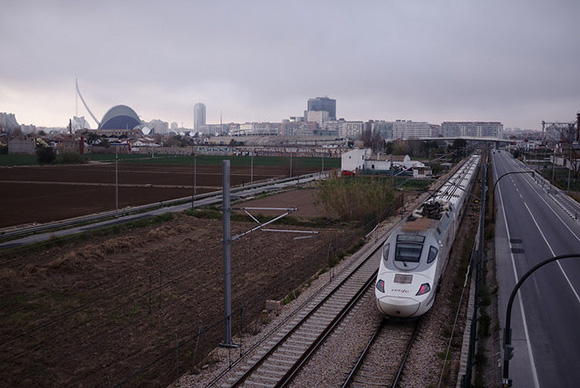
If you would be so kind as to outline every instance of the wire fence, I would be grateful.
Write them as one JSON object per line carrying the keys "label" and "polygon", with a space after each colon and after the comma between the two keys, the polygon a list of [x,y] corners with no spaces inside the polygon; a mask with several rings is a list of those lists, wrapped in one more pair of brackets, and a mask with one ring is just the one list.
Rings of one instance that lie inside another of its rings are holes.
{"label": "wire fence", "polygon": [[[1,320],[23,320],[23,329],[0,338],[0,380],[7,386],[86,385],[110,387],[127,386],[153,386],[168,385],[184,373],[198,370],[212,359],[207,357],[224,337],[224,319],[219,301],[206,311],[199,311],[196,306],[201,295],[206,295],[221,286],[221,266],[217,265],[206,277],[210,281],[200,282],[189,261],[176,262],[172,265],[157,269],[139,278],[120,279],[116,282],[96,285],[104,290],[97,295],[90,295],[83,299],[73,300],[64,292],[55,303],[71,304],[52,316],[41,311],[36,313],[47,317],[28,327],[25,321],[29,315],[25,307],[13,308]],[[362,230],[338,230],[303,258],[289,261],[267,276],[267,281],[259,280],[244,293],[233,297],[231,321],[234,335],[257,333],[261,327],[265,302],[269,299],[282,300],[315,274],[334,265],[360,241],[364,232],[371,230],[382,220],[395,213],[404,204],[401,194],[392,205],[381,214],[366,216]],[[243,265],[256,267],[263,258],[263,251],[269,249],[268,242],[250,237],[248,242],[238,248],[244,253],[231,270],[242,276]],[[232,362],[243,355],[245,349],[242,341],[242,347],[231,351]],[[51,357],[38,357],[39,350]],[[238,284],[244,284],[244,279],[240,279]]]}

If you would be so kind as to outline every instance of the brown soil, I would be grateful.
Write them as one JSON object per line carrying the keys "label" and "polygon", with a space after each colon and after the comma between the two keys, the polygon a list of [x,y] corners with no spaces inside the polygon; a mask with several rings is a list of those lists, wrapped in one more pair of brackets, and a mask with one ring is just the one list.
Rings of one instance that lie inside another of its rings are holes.
{"label": "brown soil", "polygon": [[[5,167],[0,169],[0,215],[0,228],[37,222],[42,223],[75,217],[102,211],[116,210],[116,164],[85,164],[87,165]],[[118,207],[123,208],[190,196],[193,194],[193,166],[158,164],[120,164],[118,169]],[[208,192],[221,190],[222,182],[222,167],[199,165],[196,170],[196,194]],[[287,176],[289,170],[285,167],[274,167],[254,166],[253,173],[254,182],[271,178]],[[230,179],[232,187],[250,182],[251,174],[249,166],[231,166]],[[303,173],[313,172],[302,168]]]}
{"label": "brown soil", "polygon": [[[111,237],[93,236],[83,242],[10,256],[0,256],[0,381],[19,386],[114,386],[120,383],[130,386],[159,386],[171,384],[177,374],[187,371],[223,339],[222,222],[178,214],[172,221],[119,233]],[[281,299],[326,265],[335,252],[359,240],[348,231],[324,227],[315,238],[293,239],[296,235],[288,233],[253,232],[232,244],[232,328],[234,332],[252,330],[252,321],[259,316],[266,299]],[[309,205],[315,198],[313,190],[297,190],[291,193],[252,202],[251,206],[301,207],[297,215],[303,218],[321,215],[320,209]],[[254,227],[254,223],[234,222],[232,236]],[[277,229],[306,229],[276,225]],[[83,174],[72,177],[70,181],[82,180]]]}

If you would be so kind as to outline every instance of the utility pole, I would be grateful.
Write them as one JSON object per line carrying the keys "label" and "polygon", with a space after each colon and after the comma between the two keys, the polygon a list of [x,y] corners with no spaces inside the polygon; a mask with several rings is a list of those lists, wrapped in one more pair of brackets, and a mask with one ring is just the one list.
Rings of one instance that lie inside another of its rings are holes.
{"label": "utility pole", "polygon": [[222,160],[223,188],[223,263],[224,303],[224,325],[225,323],[224,341],[220,346],[227,347],[236,347],[239,345],[232,343],[231,318],[231,239],[230,218],[231,214],[230,197],[230,160]]}
{"label": "utility pole", "polygon": [[[315,231],[283,230],[264,229],[264,227],[278,220],[294,211],[299,210],[296,208],[235,208],[235,210],[242,210],[259,225],[245,232],[238,234],[232,238],[230,222],[231,216],[230,183],[230,160],[222,160],[223,186],[223,260],[224,306],[224,340],[219,346],[231,348],[241,346],[232,341],[232,335],[231,322],[232,318],[231,307],[231,243],[250,233],[260,229],[265,231],[276,232],[297,233],[313,235],[319,233]],[[286,212],[264,223],[262,223],[255,217],[250,214],[247,210],[279,210]]]}
{"label": "utility pole", "polygon": [[115,176],[116,180],[115,185],[115,189],[116,207],[115,216],[118,216],[118,143],[115,147],[115,156],[116,174]]}

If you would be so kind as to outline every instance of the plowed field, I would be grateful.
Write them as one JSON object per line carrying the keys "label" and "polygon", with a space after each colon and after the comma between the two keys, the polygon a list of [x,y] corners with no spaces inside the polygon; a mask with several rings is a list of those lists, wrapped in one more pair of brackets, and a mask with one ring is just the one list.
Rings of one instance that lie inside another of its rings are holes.
{"label": "plowed field", "polygon": [[[160,164],[141,164],[119,163],[117,178],[115,164],[102,164],[8,167],[0,168],[0,228],[37,222],[42,223],[116,209],[117,203],[116,189],[118,189],[118,205],[119,209],[129,206],[135,206],[191,196],[193,192],[194,182],[194,171],[192,166]],[[221,190],[222,180],[222,166],[198,165],[196,171],[196,194],[208,192]],[[253,182],[271,178],[288,176],[289,170],[284,167],[275,167],[253,166]],[[251,172],[249,166],[231,166],[230,180],[232,186],[250,182]],[[303,169],[302,173],[318,171]]]}

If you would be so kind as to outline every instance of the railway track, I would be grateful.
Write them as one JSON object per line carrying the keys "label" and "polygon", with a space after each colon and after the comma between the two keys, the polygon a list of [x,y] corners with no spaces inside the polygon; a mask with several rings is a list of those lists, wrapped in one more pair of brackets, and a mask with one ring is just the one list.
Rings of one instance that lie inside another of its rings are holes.
{"label": "railway track", "polygon": [[382,387],[397,387],[401,378],[403,369],[408,355],[415,340],[418,330],[420,320],[402,323],[400,322],[393,322],[383,319],[370,339],[367,345],[358,358],[347,377],[342,387],[367,387],[371,386]]}
{"label": "railway track", "polygon": [[344,268],[338,276],[295,309],[292,313],[243,354],[227,368],[205,386],[210,387],[280,387],[287,386],[317,350],[347,316],[357,303],[374,284],[380,260],[382,244],[387,236],[401,221],[397,221],[379,234],[374,243],[366,245],[360,252],[360,257]]}
{"label": "railway track", "polygon": [[207,386],[236,387],[285,387],[325,340],[356,305],[375,280],[382,244],[378,243],[370,249],[347,270],[337,276],[332,286],[322,290],[300,308],[260,343],[248,351],[251,355],[246,363],[238,366],[232,371],[218,377]]}

